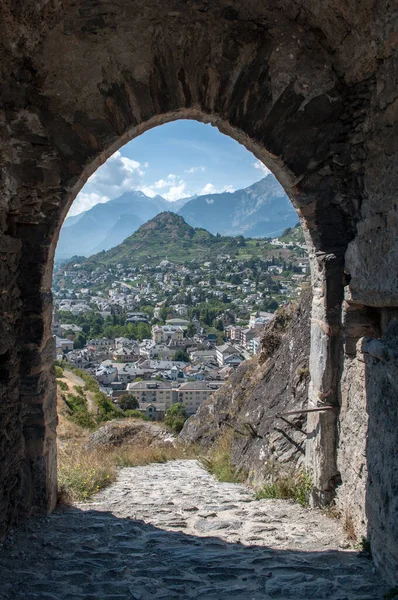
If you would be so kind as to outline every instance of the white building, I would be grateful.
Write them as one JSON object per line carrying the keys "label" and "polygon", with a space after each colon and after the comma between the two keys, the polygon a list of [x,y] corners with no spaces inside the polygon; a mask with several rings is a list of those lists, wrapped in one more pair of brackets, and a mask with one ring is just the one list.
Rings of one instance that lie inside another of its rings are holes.
{"label": "white building", "polygon": [[96,370],[95,375],[96,378],[99,383],[106,386],[112,383],[117,380],[118,376],[118,372],[114,367],[110,366],[103,366],[101,365],[99,369]]}
{"label": "white building", "polygon": [[143,340],[139,346],[139,352],[140,356],[146,359],[158,359],[167,360],[172,358],[174,351],[164,344],[158,343],[152,340],[147,339]]}
{"label": "white building", "polygon": [[224,366],[226,364],[225,361],[228,356],[235,355],[239,355],[239,351],[236,347],[229,344],[225,344],[220,346],[216,346],[216,351],[217,361],[220,367]]}
{"label": "white building", "polygon": [[175,344],[183,340],[184,336],[184,332],[182,327],[178,326],[168,325],[162,326],[156,325],[152,327],[152,340],[158,344],[161,343],[171,343]]}

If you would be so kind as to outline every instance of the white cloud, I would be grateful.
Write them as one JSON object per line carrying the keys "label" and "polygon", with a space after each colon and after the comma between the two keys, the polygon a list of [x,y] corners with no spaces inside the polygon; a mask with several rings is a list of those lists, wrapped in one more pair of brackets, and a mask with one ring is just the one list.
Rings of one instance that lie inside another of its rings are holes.
{"label": "white cloud", "polygon": [[213,194],[217,192],[216,187],[211,183],[207,183],[200,192],[201,195],[208,194]]}
{"label": "white cloud", "polygon": [[189,195],[186,188],[186,183],[182,180],[181,180],[175,185],[171,186],[168,192],[161,195],[164,197],[164,198],[172,202],[180,199]]}
{"label": "white cloud", "polygon": [[120,161],[123,166],[124,170],[128,173],[137,173],[142,176],[143,174],[144,176],[144,170],[140,167],[144,167],[148,166],[148,162],[143,165],[137,161],[122,156],[121,158],[120,156]]}
{"label": "white cloud", "polygon": [[[141,188],[139,189],[148,196],[153,198],[158,193],[160,193],[162,197],[171,202],[190,195],[187,190],[186,182],[182,179],[178,179],[175,174],[170,174],[164,179],[157,180],[154,184],[139,187]],[[160,189],[160,192],[156,191]]]}
{"label": "white cloud", "polygon": [[100,196],[94,192],[88,193],[81,192],[79,193],[70,210],[67,216],[73,216],[88,210],[98,203],[104,203],[111,199],[107,196]]}
{"label": "white cloud", "polygon": [[227,192],[234,192],[235,188],[230,184],[227,185],[222,187],[223,188],[218,188],[211,183],[207,183],[199,193],[200,195],[213,194]]}
{"label": "white cloud", "polygon": [[161,179],[155,182],[152,186],[155,189],[162,189],[169,186],[174,184],[176,180],[176,175],[173,174],[169,174],[166,178],[167,179]]}
{"label": "white cloud", "polygon": [[271,172],[260,160],[256,160],[253,164],[254,168],[261,170],[263,173],[267,175],[271,173]]}
{"label": "white cloud", "polygon": [[142,179],[149,165],[121,155],[121,151],[117,151],[101,166],[97,170],[88,180],[83,189],[78,195],[68,215],[75,215],[94,206],[96,203],[109,201],[107,200],[118,197],[127,191],[140,188],[142,184]]}
{"label": "white cloud", "polygon": [[191,174],[197,172],[204,172],[206,168],[207,167],[202,166],[198,166],[196,167],[192,167],[188,169],[185,170],[185,172]]}

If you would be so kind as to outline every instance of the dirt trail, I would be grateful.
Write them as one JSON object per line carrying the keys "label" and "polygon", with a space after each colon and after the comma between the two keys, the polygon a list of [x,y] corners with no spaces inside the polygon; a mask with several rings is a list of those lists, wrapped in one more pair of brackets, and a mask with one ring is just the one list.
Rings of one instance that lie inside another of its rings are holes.
{"label": "dirt trail", "polygon": [[380,580],[370,560],[350,548],[339,523],[316,511],[309,511],[290,501],[274,500],[255,501],[252,492],[242,485],[216,482],[197,461],[180,460],[167,463],[121,470],[117,482],[97,495],[90,503],[67,508],[59,508],[52,516],[29,520],[11,534],[0,551],[0,599],[5,600],[158,600],[219,600],[223,599],[258,600],[322,600],[379,600],[387,590]]}

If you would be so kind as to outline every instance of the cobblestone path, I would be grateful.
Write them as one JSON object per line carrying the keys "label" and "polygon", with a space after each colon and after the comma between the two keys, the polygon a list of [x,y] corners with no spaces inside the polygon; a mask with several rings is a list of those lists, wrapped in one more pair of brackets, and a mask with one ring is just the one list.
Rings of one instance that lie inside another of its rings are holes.
{"label": "cobblestone path", "polygon": [[59,509],[49,517],[32,519],[14,530],[0,550],[0,598],[10,600],[150,600],[227,599],[255,600],[286,599],[379,600],[387,590],[378,577],[370,560],[355,551],[350,550],[338,523],[316,511],[309,511],[289,501],[273,500],[254,501],[252,493],[242,485],[216,482],[197,462],[186,460],[120,470],[118,481],[87,504]]}

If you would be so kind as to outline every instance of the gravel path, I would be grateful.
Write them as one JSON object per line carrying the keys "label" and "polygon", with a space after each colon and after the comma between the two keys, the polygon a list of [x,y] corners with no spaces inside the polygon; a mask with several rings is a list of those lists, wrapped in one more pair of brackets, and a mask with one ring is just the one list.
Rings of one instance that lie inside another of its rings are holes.
{"label": "gravel path", "polygon": [[274,500],[254,501],[252,492],[241,485],[216,482],[196,461],[183,460],[121,470],[117,482],[97,495],[91,503],[59,509],[49,517],[32,519],[13,531],[0,551],[0,599],[17,600],[150,600],[227,599],[254,600],[288,599],[379,600],[388,589],[380,580],[370,560],[350,549],[338,522],[288,501]]}

